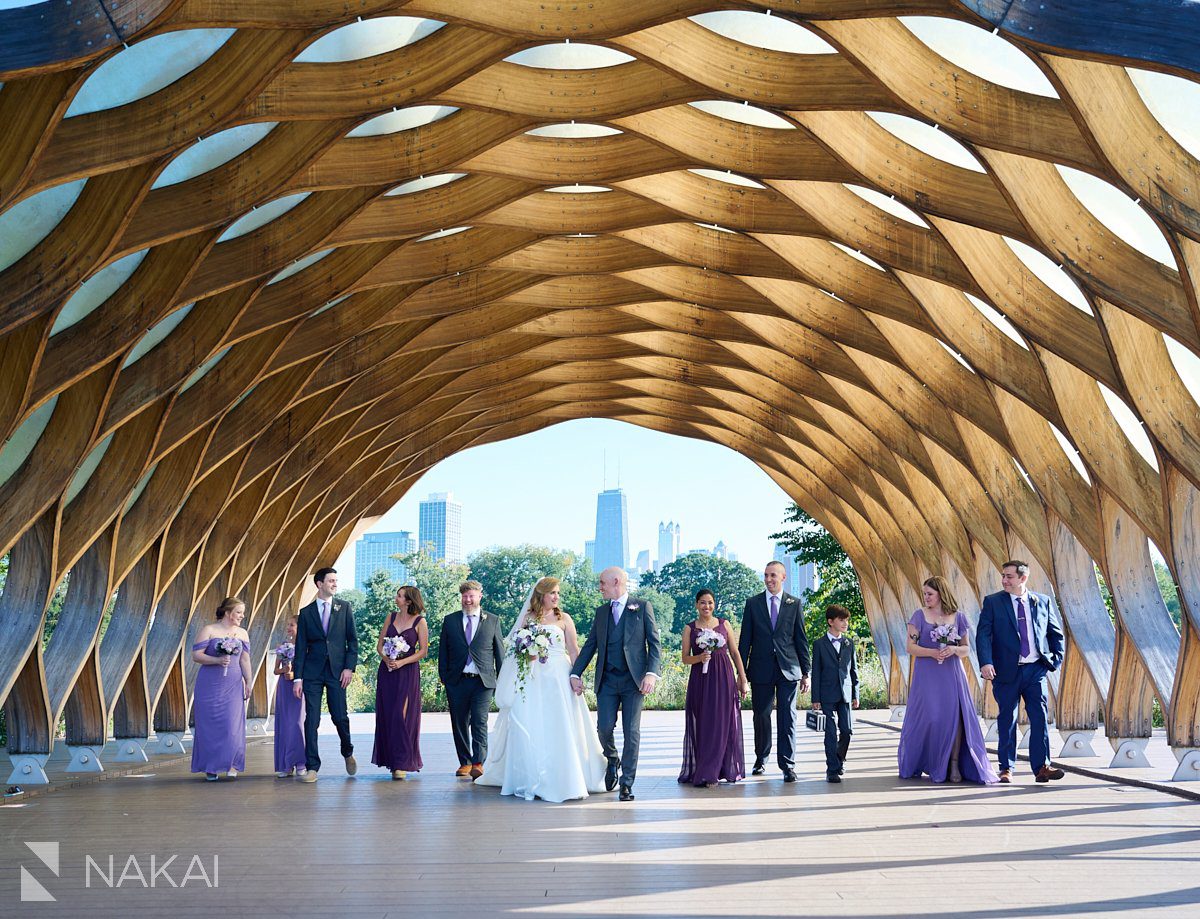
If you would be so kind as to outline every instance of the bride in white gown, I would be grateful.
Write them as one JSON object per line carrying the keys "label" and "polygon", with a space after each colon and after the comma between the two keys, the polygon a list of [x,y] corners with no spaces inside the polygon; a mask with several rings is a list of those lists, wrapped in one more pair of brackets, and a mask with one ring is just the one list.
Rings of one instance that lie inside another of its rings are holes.
{"label": "bride in white gown", "polygon": [[[500,715],[489,737],[488,753],[478,785],[499,786],[502,794],[556,802],[588,797],[589,792],[603,792],[606,761],[584,697],[573,694],[569,680],[570,669],[579,651],[576,631],[572,619],[558,608],[560,580],[550,577],[539,580],[510,634],[495,696]],[[532,624],[541,626],[548,641],[544,662],[533,659],[520,686],[519,669],[511,649],[512,640],[519,630]]]}

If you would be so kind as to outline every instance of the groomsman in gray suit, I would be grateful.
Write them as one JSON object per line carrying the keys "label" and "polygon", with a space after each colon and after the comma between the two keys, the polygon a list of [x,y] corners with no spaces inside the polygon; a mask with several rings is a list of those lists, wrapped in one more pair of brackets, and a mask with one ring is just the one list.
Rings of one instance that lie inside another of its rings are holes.
{"label": "groomsman in gray suit", "polygon": [[495,615],[485,613],[481,608],[482,586],[478,581],[468,580],[460,585],[461,611],[447,616],[442,622],[439,643],[438,668],[440,680],[446,687],[453,737],[460,765],[456,772],[457,777],[477,778],[483,774],[482,765],[486,758],[488,739],[488,716],[504,654],[500,619]]}
{"label": "groomsman in gray suit", "polygon": [[[583,692],[582,675],[592,659],[596,658],[595,683],[598,734],[607,761],[606,788],[611,791],[620,782],[620,801],[634,801],[633,788],[640,746],[640,720],[645,696],[654,691],[660,666],[660,640],[651,604],[628,596],[627,573],[619,567],[609,567],[600,574],[599,582],[602,595],[607,602],[596,608],[593,624],[571,672],[570,684],[577,695]],[[623,752],[618,761],[614,734],[618,710],[622,712]]]}
{"label": "groomsman in gray suit", "polygon": [[772,561],[764,568],[765,591],[750,598],[745,603],[739,646],[751,686],[756,759],[752,771],[755,776],[765,773],[765,761],[771,751],[771,709],[777,704],[778,760],[785,782],[794,782],[795,710],[797,691],[806,691],[809,683],[810,653],[804,625],[803,608],[798,599],[783,590],[787,572],[780,562]]}

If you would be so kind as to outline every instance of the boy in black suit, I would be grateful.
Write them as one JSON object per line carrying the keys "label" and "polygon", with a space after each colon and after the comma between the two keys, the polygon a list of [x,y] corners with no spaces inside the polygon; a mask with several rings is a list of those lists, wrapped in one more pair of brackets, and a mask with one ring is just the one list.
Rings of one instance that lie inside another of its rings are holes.
{"label": "boy in black suit", "polygon": [[851,710],[859,707],[856,655],[852,639],[847,634],[850,612],[842,606],[834,604],[826,608],[827,632],[814,643],[812,657],[812,709],[825,714],[825,746],[828,783],[840,783],[852,733]]}

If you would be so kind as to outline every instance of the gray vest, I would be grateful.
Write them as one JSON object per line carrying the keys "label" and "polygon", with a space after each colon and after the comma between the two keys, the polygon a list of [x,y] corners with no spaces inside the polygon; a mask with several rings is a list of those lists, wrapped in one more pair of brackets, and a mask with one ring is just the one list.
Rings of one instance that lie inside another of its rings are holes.
{"label": "gray vest", "polygon": [[610,618],[608,630],[605,663],[605,670],[624,674],[629,672],[624,651],[625,625],[628,614],[627,611],[622,612],[619,623],[615,625],[611,622],[611,603],[606,613]]}

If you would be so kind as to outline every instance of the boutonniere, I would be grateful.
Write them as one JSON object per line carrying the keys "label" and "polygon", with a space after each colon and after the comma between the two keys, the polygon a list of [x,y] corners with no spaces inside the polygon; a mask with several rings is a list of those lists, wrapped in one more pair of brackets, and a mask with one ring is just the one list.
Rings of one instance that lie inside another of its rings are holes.
{"label": "boutonniere", "polygon": [[486,613],[481,613],[481,617],[480,615],[481,621],[485,620],[488,618]]}
{"label": "boutonniere", "polygon": [[626,604],[626,609],[632,611],[639,609],[639,604],[634,602]]}
{"label": "boutonniere", "polygon": [[784,599],[784,604],[786,605],[794,603],[796,598],[788,597]]}

